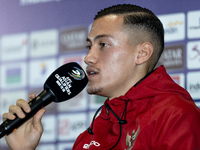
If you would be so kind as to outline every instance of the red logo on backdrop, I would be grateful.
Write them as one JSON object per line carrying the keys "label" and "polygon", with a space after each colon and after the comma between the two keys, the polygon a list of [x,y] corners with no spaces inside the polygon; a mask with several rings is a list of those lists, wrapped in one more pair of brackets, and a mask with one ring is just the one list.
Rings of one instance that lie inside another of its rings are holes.
{"label": "red logo on backdrop", "polygon": [[198,45],[195,45],[192,49],[191,53],[193,54],[190,54],[190,58],[191,60],[198,59],[200,62],[200,47],[199,49]]}
{"label": "red logo on backdrop", "polygon": [[60,135],[68,135],[70,133],[70,129],[68,128],[70,128],[70,124],[69,120],[67,120],[61,119],[63,120],[59,120],[59,130],[58,128],[59,132],[58,130],[59,134]]}

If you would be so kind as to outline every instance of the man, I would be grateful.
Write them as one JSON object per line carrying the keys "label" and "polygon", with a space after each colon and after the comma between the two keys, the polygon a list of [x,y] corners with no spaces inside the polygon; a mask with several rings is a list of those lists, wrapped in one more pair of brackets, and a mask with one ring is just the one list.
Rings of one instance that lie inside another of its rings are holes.
{"label": "man", "polygon": [[[89,52],[84,61],[88,65],[87,70],[89,81],[87,89],[87,93],[108,97],[104,104],[96,113],[90,127],[77,138],[73,148],[75,150],[87,149],[102,150],[109,150],[113,149],[124,150],[175,150],[194,150],[200,149],[200,111],[195,105],[192,99],[186,90],[175,84],[166,72],[163,66],[153,70],[164,48],[164,32],[162,24],[156,16],[149,10],[133,5],[118,5],[107,8],[99,12],[96,16],[87,40]],[[8,144],[12,150],[24,149],[25,150],[32,150],[36,148],[42,133],[41,118],[45,110],[41,109],[34,117],[6,138]],[[26,101],[19,99],[16,106],[10,106],[9,112],[3,115],[4,120],[14,118],[13,113],[16,113],[20,118],[24,117],[21,108],[26,112],[31,111]],[[36,96],[31,94],[29,100],[33,99]],[[101,110],[99,115],[95,120],[96,114]]]}

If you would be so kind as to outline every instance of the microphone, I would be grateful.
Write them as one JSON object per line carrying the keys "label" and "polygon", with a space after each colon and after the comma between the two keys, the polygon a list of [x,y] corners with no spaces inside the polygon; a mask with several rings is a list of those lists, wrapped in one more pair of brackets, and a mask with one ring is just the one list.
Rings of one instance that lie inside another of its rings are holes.
{"label": "microphone", "polygon": [[16,118],[13,120],[6,119],[0,126],[0,138],[1,138],[6,135],[8,135],[20,126],[25,122],[32,117],[42,108],[54,101],[56,103],[68,100],[73,97],[77,95],[79,93],[84,89],[88,82],[88,78],[87,78],[86,74],[79,64],[75,63],[76,62],[73,62],[65,64],[57,69],[49,76],[45,82],[43,87],[44,89],[38,96],[28,103],[31,108],[31,112],[29,113],[24,112],[24,113],[26,117],[22,119],[18,118],[15,114]]}

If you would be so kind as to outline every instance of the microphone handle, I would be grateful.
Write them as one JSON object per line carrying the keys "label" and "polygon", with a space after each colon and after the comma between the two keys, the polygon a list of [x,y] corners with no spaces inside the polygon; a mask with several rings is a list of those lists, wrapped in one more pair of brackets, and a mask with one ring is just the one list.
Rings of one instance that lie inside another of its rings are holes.
{"label": "microphone handle", "polygon": [[24,112],[25,116],[25,118],[21,119],[16,116],[16,114],[13,114],[17,117],[13,120],[6,119],[0,126],[0,138],[1,138],[6,135],[8,135],[20,126],[25,122],[36,114],[40,109],[44,107],[50,103],[55,100],[55,97],[50,90],[46,89],[42,91],[38,96],[28,103],[31,108],[31,112],[29,113]]}

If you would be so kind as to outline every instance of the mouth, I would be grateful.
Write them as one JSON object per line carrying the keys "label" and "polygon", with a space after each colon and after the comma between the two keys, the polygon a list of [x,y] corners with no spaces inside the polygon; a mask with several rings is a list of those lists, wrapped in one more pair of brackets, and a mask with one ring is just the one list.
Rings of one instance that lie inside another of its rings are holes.
{"label": "mouth", "polygon": [[86,72],[87,72],[88,77],[90,77],[94,76],[98,74],[98,71],[94,69],[90,68],[87,68]]}

